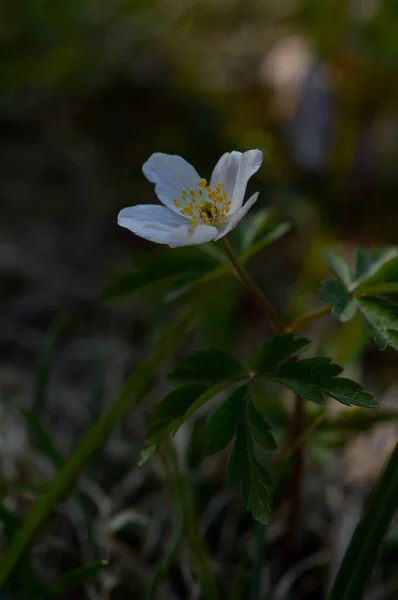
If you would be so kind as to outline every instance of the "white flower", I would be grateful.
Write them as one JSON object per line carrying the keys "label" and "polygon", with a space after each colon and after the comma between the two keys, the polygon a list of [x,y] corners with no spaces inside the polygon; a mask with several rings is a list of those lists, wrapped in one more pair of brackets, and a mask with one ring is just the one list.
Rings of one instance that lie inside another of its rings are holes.
{"label": "white flower", "polygon": [[155,184],[155,192],[164,206],[156,205],[139,205],[122,209],[118,216],[118,224],[139,236],[153,242],[167,244],[171,247],[200,244],[221,238],[235,227],[257,200],[257,192],[243,205],[244,197],[248,180],[262,165],[262,152],[258,150],[251,150],[244,153],[234,151],[223,155],[214,168],[209,185],[206,180],[201,178],[193,167],[180,156],[157,153],[153,154],[143,166],[143,173],[149,181]]}

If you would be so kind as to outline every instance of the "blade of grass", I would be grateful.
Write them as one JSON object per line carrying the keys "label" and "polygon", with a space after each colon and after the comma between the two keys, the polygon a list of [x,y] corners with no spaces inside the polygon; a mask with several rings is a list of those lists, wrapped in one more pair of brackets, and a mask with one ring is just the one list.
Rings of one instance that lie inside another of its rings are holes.
{"label": "blade of grass", "polygon": [[181,471],[175,449],[171,440],[169,438],[164,444],[163,448],[160,452],[160,457],[167,471],[167,477],[176,507],[179,511],[182,524],[182,532],[187,541],[193,565],[195,569],[202,589],[203,597],[207,600],[220,600],[218,587],[207,546],[200,530],[198,517],[188,484],[187,479]]}
{"label": "blade of grass", "polygon": [[108,565],[107,561],[97,561],[78,568],[71,571],[54,583],[50,588],[50,592],[49,597],[55,596],[56,598],[60,594],[68,592],[82,585],[90,578],[97,574],[97,573]]}
{"label": "blade of grass", "polygon": [[329,600],[360,600],[363,595],[366,583],[376,562],[380,546],[398,505],[398,442],[375,489],[364,516],[356,529],[346,552],[329,596]]}
{"label": "blade of grass", "polygon": [[26,409],[20,407],[19,409],[22,415],[28,423],[34,434],[36,444],[38,449],[42,452],[47,455],[56,468],[59,469],[64,463],[64,458],[55,446],[50,436],[41,424],[39,420],[34,413]]}
{"label": "blade of grass", "polygon": [[43,497],[37,501],[24,523],[13,539],[3,558],[3,562],[0,571],[0,590],[2,589],[31,539],[51,512],[53,508],[65,495],[73,483],[76,477],[93,455],[105,442],[119,419],[129,410],[137,408],[142,400],[144,392],[151,378],[156,371],[162,359],[166,357],[178,344],[192,324],[192,316],[184,315],[173,322],[164,330],[161,337],[153,349],[135,368],[133,372],[127,379],[115,399],[105,411],[100,419],[88,430],[75,450],[65,462],[49,485]]}
{"label": "blade of grass", "polygon": [[56,343],[67,321],[67,317],[61,313],[54,321],[46,333],[44,343],[38,355],[36,366],[36,385],[34,393],[33,411],[39,419],[42,414],[45,405],[46,395],[51,369],[53,352]]}

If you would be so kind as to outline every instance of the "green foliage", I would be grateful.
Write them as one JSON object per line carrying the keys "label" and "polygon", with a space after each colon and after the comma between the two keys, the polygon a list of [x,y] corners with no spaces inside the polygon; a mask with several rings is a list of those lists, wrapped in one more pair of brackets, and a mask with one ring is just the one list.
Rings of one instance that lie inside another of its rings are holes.
{"label": "green foliage", "polygon": [[336,279],[328,279],[322,283],[319,294],[319,300],[324,304],[333,306],[332,314],[341,321],[345,322],[351,319],[354,315],[357,309],[356,301],[350,296],[347,289],[341,281]]}
{"label": "green foliage", "polygon": [[233,232],[235,246],[238,250],[241,259],[247,253],[256,253],[280,239],[284,235],[290,230],[291,226],[287,223],[279,223],[275,221],[275,215],[273,211],[269,210],[255,211],[249,212],[245,219],[241,220]]}
{"label": "green foliage", "polygon": [[299,354],[305,351],[311,345],[310,341],[304,338],[299,338],[290,333],[289,334],[277,335],[263,343],[250,359],[250,368],[256,373],[260,373],[267,372],[279,366],[288,360],[294,358]]}
{"label": "green foliage", "polygon": [[227,478],[230,489],[235,489],[240,485],[243,502],[247,510],[251,510],[254,519],[264,524],[269,522],[271,511],[271,494],[270,490],[272,482],[268,473],[261,465],[256,457],[254,449],[252,429],[250,425],[250,421],[247,415],[251,401],[247,395],[246,397],[244,414],[238,423],[234,445],[227,464]]}
{"label": "green foliage", "polygon": [[369,332],[371,334],[380,350],[384,350],[389,345],[398,351],[398,305],[390,302],[384,299],[368,296],[363,296],[358,301],[359,307],[363,321]]}
{"label": "green foliage", "polygon": [[339,279],[329,279],[322,284],[319,297],[322,303],[333,306],[332,314],[342,322],[350,320],[355,314],[358,308],[364,324],[380,349],[383,350],[389,345],[398,350],[398,309],[396,304],[376,296],[378,294],[398,291],[398,248],[390,248],[373,251],[358,249],[355,258],[354,272],[352,276],[348,265],[343,258],[329,251],[325,256],[328,266],[336,275]]}
{"label": "green foliage", "polygon": [[[113,280],[105,288],[102,293],[103,298],[110,299],[126,296],[155,283],[168,284],[164,298],[169,301],[179,297],[190,291],[192,287],[201,284],[232,274],[230,265],[225,263],[225,257],[215,244],[204,244],[199,246],[169,249],[142,254],[135,257],[134,268],[116,274]],[[239,244],[241,248],[240,262],[245,262],[259,252],[279,239],[289,231],[290,225],[286,223],[276,223],[270,212],[265,211],[256,213],[240,223],[238,228]]]}
{"label": "green foliage", "polygon": [[205,252],[201,246],[189,248],[179,248],[150,252],[135,257],[134,269],[117,274],[114,279],[105,289],[102,295],[106,298],[113,298],[130,294],[151,284],[159,282],[167,282],[184,280],[187,284],[194,280],[199,278],[218,265],[220,261],[216,259],[214,255]]}
{"label": "green foliage", "polygon": [[237,389],[214,413],[208,422],[205,431],[205,450],[206,454],[214,454],[219,452],[225,448],[231,441],[235,433],[238,423],[241,418],[244,403],[244,399],[248,391],[246,384]]}
{"label": "green foliage", "polygon": [[299,396],[310,400],[316,403],[324,403],[325,396],[329,396],[348,406],[355,405],[366,408],[374,408],[378,406],[370,394],[364,392],[361,386],[350,379],[339,377],[337,376],[343,371],[342,367],[332,363],[330,358],[322,357],[317,357],[284,364],[268,374],[268,376],[292,389]]}
{"label": "green foliage", "polygon": [[348,379],[337,376],[344,370],[340,366],[333,364],[329,358],[319,357],[297,360],[296,356],[311,344],[305,338],[296,338],[291,334],[282,335],[278,335],[264,343],[254,355],[250,364],[255,373],[281,383],[290,388],[301,397],[311,400],[316,403],[323,403],[326,396],[331,396],[340,402],[349,406],[353,404],[359,406],[369,408],[378,406],[369,393],[365,393],[360,385]]}
{"label": "green foliage", "polygon": [[276,443],[274,438],[270,432],[270,426],[263,418],[254,406],[252,402],[248,402],[248,406],[247,415],[248,423],[253,439],[264,449],[268,451],[277,449]]}
{"label": "green foliage", "polygon": [[4,587],[10,575],[33,537],[41,525],[49,516],[56,505],[68,491],[78,475],[93,455],[105,442],[118,421],[127,411],[138,406],[149,381],[159,366],[160,361],[172,351],[186,334],[191,322],[190,315],[177,319],[168,326],[152,352],[136,366],[133,372],[125,382],[119,393],[97,422],[93,424],[75,450],[65,462],[49,485],[44,495],[37,501],[23,525],[16,534],[3,556],[2,567],[0,571],[0,591]]}
{"label": "green foliage", "polygon": [[189,417],[197,410],[205,404],[214,396],[235,382],[233,379],[220,382],[202,392],[203,388],[195,385],[189,385],[172,392],[159,404],[154,416],[151,428],[148,433],[142,450],[140,455],[139,464],[141,465],[147,461],[158,449],[161,444],[170,434],[174,434]]}
{"label": "green foliage", "polygon": [[397,444],[375,489],[364,516],[356,529],[346,552],[335,580],[328,600],[359,600],[363,597],[364,589],[378,555],[379,549],[383,539],[387,532],[390,523],[398,506],[398,444]]}

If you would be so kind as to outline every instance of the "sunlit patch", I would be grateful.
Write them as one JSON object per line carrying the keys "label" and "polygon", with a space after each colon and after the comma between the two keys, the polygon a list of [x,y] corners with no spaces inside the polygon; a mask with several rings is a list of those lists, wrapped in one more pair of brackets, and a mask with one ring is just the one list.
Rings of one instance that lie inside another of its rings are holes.
{"label": "sunlit patch", "polygon": [[217,226],[223,223],[227,220],[231,205],[231,201],[226,193],[223,193],[223,187],[221,183],[218,183],[213,187],[208,186],[206,179],[199,179],[197,190],[192,189],[188,190],[182,189],[181,199],[175,198],[173,200],[175,206],[180,209],[180,213],[184,216],[189,217],[189,223],[192,227],[196,227],[201,224]]}

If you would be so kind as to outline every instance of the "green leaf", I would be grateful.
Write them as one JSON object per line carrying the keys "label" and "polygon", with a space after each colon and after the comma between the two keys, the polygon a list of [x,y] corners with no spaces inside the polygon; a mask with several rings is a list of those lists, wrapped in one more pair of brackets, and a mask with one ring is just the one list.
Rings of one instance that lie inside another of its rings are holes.
{"label": "green leaf", "polygon": [[369,296],[363,296],[358,301],[360,312],[364,323],[380,350],[385,350],[388,344],[398,351],[398,305],[380,298]]}
{"label": "green leaf", "polygon": [[327,249],[324,254],[325,260],[330,269],[338,278],[344,284],[346,288],[349,288],[351,281],[351,276],[350,269],[346,261],[342,257],[335,253]]}
{"label": "green leaf", "polygon": [[154,423],[154,427],[177,420],[184,416],[184,415],[188,409],[193,403],[206,389],[204,385],[191,384],[178,389],[171,392],[160,402],[156,408],[153,419]]}
{"label": "green leaf", "polygon": [[331,359],[323,357],[311,358],[285,364],[279,367],[269,374],[269,377],[285,385],[291,389],[301,397],[306,398],[316,403],[322,404],[324,401],[324,396],[330,396],[342,403],[349,406],[354,405],[369,408],[373,408],[378,406],[377,404],[369,394],[365,393],[360,385],[348,379],[337,377],[344,370],[338,365],[331,363]]}
{"label": "green leaf", "polygon": [[286,223],[276,223],[274,220],[275,216],[272,210],[265,210],[256,212],[249,213],[246,218],[241,221],[235,231],[241,229],[241,235],[240,254],[245,252],[252,248],[259,243],[263,243],[264,247],[276,241],[285,234],[292,227]]}
{"label": "green leaf", "polygon": [[311,344],[306,338],[298,338],[290,334],[277,335],[270,339],[265,341],[255,353],[250,360],[250,368],[256,373],[260,373],[265,371],[269,371],[275,368],[279,365],[305,351]]}
{"label": "green leaf", "polygon": [[47,455],[56,468],[60,468],[64,463],[64,459],[62,455],[55,446],[51,438],[35,415],[27,409],[21,408],[19,410],[31,428],[34,434],[37,447],[42,452]]}
{"label": "green leaf", "polygon": [[244,408],[244,398],[248,391],[248,386],[244,385],[237,389],[232,394],[214,413],[207,423],[205,431],[205,451],[208,455],[217,453],[227,446],[232,439],[234,435]]}
{"label": "green leaf", "polygon": [[329,279],[322,283],[319,294],[319,300],[324,304],[333,306],[332,314],[341,321],[345,322],[351,319],[355,314],[357,306],[355,300],[351,298],[344,284],[339,279]]}
{"label": "green leaf", "polygon": [[165,282],[184,277],[187,281],[199,278],[219,265],[219,259],[200,248],[191,248],[186,247],[150,252],[138,256],[135,260],[134,269],[116,274],[113,281],[105,288],[102,295],[106,298],[112,298],[127,295],[156,282]]}
{"label": "green leaf", "polygon": [[355,277],[351,287],[359,292],[365,293],[372,288],[381,284],[390,283],[398,283],[398,248],[392,247],[393,248],[381,249],[372,252],[361,249],[357,249],[355,264]]}
{"label": "green leaf", "polygon": [[229,379],[238,379],[247,376],[247,372],[243,366],[231,356],[219,350],[212,349],[207,351],[198,351],[183,360],[170,375],[170,379],[188,383],[202,383],[211,385],[218,382]]}
{"label": "green leaf", "polygon": [[264,524],[269,522],[271,511],[271,500],[270,487],[272,482],[268,473],[260,464],[257,459],[254,452],[252,439],[246,423],[242,420],[238,427],[233,449],[230,456],[227,467],[227,476],[229,487],[234,490],[240,483],[243,502],[247,510],[251,510],[254,519]]}
{"label": "green leaf", "polygon": [[248,424],[251,430],[252,437],[254,438],[256,442],[266,450],[275,450],[277,446],[274,438],[270,432],[270,427],[268,424],[254,406],[251,400],[248,404],[248,411],[247,415],[248,419]]}
{"label": "green leaf", "polygon": [[93,455],[105,442],[120,418],[128,411],[138,406],[142,399],[149,382],[159,367],[159,363],[174,350],[191,326],[192,319],[190,315],[180,316],[167,327],[158,341],[155,347],[135,368],[133,372],[127,379],[114,400],[105,411],[99,420],[95,422],[46,488],[46,492],[36,503],[9,545],[2,558],[2,563],[0,571],[0,590],[2,590],[10,575],[33,537],[50,514],[56,505],[68,491],[79,474]]}
{"label": "green leaf", "polygon": [[356,529],[346,552],[335,580],[328,600],[360,600],[363,596],[365,586],[372,572],[382,541],[388,530],[391,521],[398,506],[398,444],[397,444],[374,491],[363,518]]}
{"label": "green leaf", "polygon": [[[140,455],[139,465],[144,464],[152,455],[156,453],[160,445],[170,434],[174,434],[185,421],[197,410],[218,393],[236,382],[234,379],[218,383],[200,394],[195,396],[191,393],[195,388],[198,394],[201,386],[186,386],[180,390],[173,392],[166,398],[168,407],[165,409],[161,406],[161,418],[158,417],[159,413],[155,413],[155,418],[154,423],[149,431]],[[172,394],[178,399],[178,403],[173,408],[173,401],[169,399]],[[167,418],[168,411],[171,410]],[[177,393],[181,391],[181,395]]]}
{"label": "green leaf", "polygon": [[231,490],[235,489],[240,485],[246,469],[246,439],[243,425],[240,422],[231,453],[227,463],[227,479],[228,485]]}

